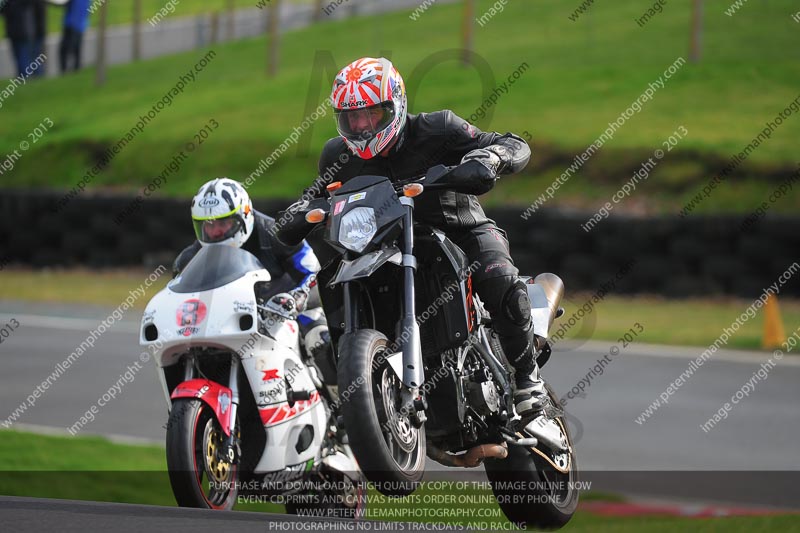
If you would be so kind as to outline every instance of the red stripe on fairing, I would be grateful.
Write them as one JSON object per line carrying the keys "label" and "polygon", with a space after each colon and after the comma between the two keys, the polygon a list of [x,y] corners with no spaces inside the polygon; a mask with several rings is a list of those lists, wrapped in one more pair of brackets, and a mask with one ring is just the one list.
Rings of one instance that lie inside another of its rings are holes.
{"label": "red stripe on fairing", "polygon": [[262,422],[266,428],[272,426],[285,422],[302,414],[321,401],[321,399],[318,391],[313,391],[309,400],[303,400],[295,402],[291,407],[286,403],[265,407],[259,407],[259,412]]}

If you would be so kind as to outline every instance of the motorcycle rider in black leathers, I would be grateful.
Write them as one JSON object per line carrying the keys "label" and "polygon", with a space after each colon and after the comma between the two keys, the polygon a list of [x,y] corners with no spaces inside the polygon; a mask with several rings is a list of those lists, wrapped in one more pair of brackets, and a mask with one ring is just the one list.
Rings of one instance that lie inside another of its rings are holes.
{"label": "motorcycle rider in black leathers", "polygon": [[[319,162],[320,177],[334,174],[333,181],[344,182],[358,175],[377,175],[400,181],[424,175],[429,168],[439,164],[454,166],[470,160],[479,161],[488,192],[499,175],[520,172],[527,164],[532,153],[526,142],[516,135],[483,132],[448,110],[407,116],[407,100],[402,77],[387,59],[361,58],[342,69],[336,77],[331,96],[340,136],[329,140],[324,147]],[[429,191],[416,198],[415,217],[419,221],[440,229],[465,252],[470,262],[478,261],[480,266],[473,274],[473,284],[491,317],[505,354],[515,370],[514,402],[517,412],[525,419],[535,418],[544,413],[551,416],[549,400],[536,363],[530,299],[511,257],[505,232],[486,216],[475,195],[449,191]],[[327,265],[315,241],[309,238],[323,265],[319,277],[322,285],[332,277],[337,265]],[[303,200],[324,196],[324,187],[314,186],[306,190]]]}

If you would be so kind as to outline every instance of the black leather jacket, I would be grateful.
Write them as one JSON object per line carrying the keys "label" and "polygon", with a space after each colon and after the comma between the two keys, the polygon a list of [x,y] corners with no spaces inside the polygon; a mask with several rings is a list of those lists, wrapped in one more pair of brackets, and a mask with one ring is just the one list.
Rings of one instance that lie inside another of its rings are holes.
{"label": "black leather jacket", "polygon": [[[500,168],[499,174],[517,173],[526,166],[531,156],[530,148],[522,138],[510,133],[483,132],[449,110],[409,116],[401,136],[387,157],[378,156],[365,160],[351,154],[344,141],[339,137],[329,140],[324,147],[319,162],[319,176],[330,175],[335,163],[342,167],[333,174],[332,181],[346,182],[350,178],[360,175],[372,175],[387,176],[394,182],[424,175],[429,168],[439,164],[449,166],[458,165],[465,154],[474,149],[497,145],[505,147],[508,153],[507,163]],[[417,220],[446,231],[464,231],[490,221],[486,216],[475,195],[459,193],[452,191],[430,191],[422,194],[416,201],[415,216]],[[324,188],[318,188],[317,198],[324,194]]]}

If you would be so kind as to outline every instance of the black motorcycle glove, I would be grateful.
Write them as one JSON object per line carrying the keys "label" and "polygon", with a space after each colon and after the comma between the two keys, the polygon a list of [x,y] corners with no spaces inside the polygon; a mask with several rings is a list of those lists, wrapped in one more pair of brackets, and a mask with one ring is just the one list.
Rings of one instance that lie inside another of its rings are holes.
{"label": "black motorcycle glove", "polygon": [[505,151],[505,149],[501,147],[489,146],[491,147],[477,149],[470,151],[462,158],[461,163],[463,164],[473,160],[476,161],[482,165],[490,172],[492,179],[496,179],[497,176],[503,163],[500,157],[492,148],[500,148]]}

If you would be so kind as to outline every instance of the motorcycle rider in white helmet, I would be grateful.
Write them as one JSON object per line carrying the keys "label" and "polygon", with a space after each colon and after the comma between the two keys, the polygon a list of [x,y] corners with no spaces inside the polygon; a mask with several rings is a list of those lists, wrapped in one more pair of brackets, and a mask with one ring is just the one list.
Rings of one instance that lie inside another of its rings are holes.
{"label": "motorcycle rider in white helmet", "polygon": [[210,180],[201,186],[191,205],[191,215],[197,240],[180,253],[173,264],[173,277],[177,276],[203,246],[224,245],[239,247],[253,254],[269,272],[272,280],[257,296],[265,301],[278,297],[280,306],[297,316],[302,342],[309,360],[317,367],[325,384],[331,386],[336,385],[336,374],[328,329],[316,286],[316,275],[320,268],[319,262],[311,249],[305,241],[296,246],[286,246],[275,237],[275,219],[253,209],[251,198],[239,182],[225,177]]}

